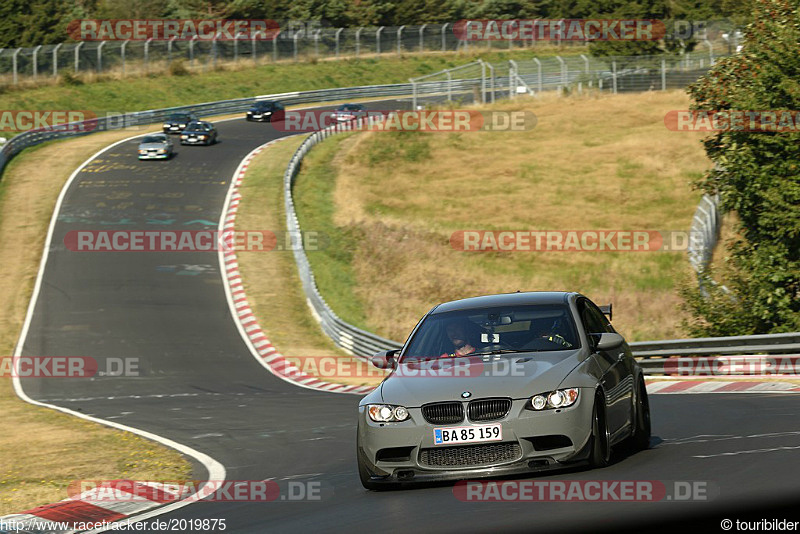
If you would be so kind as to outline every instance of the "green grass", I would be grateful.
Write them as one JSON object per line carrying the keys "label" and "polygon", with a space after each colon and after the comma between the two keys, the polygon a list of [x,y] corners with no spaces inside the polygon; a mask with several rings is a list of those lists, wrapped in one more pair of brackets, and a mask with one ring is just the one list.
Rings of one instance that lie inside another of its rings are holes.
{"label": "green grass", "polygon": [[335,206],[332,199],[337,171],[333,160],[353,134],[345,134],[330,139],[314,148],[304,160],[302,169],[296,179],[293,196],[300,226],[305,231],[315,231],[324,236],[325,247],[317,251],[306,251],[320,291],[330,306],[347,321],[361,328],[368,328],[363,303],[354,293],[357,282],[353,267],[353,254],[363,236],[363,232],[355,226],[341,227],[334,223]]}

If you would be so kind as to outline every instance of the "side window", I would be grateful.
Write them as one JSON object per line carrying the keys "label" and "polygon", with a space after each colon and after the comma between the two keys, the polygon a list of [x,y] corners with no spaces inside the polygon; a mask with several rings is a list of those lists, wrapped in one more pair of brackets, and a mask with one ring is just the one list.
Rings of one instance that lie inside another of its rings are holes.
{"label": "side window", "polygon": [[598,334],[611,332],[604,314],[587,300],[584,300],[581,305],[581,319],[585,330],[587,334]]}

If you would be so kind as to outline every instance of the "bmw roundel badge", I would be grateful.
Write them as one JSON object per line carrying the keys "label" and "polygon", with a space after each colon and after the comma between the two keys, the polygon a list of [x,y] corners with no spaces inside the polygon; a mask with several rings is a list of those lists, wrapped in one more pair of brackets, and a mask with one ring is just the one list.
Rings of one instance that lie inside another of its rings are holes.
{"label": "bmw roundel badge", "polygon": [[468,391],[466,391],[461,394],[462,399],[463,398],[466,399],[470,397],[471,397],[472,393]]}

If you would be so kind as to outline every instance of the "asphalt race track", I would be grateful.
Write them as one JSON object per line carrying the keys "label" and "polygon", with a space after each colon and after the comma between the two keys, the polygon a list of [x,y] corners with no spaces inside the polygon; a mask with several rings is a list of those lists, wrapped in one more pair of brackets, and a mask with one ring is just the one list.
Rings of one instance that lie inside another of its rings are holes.
{"label": "asphalt race track", "polygon": [[[241,159],[253,148],[282,135],[269,125],[238,120],[219,123],[220,143],[210,147],[175,147],[179,155],[168,162],[137,161],[136,140],[127,141],[103,152],[77,176],[67,193],[58,219],[41,289],[23,355],[88,356],[97,359],[102,369],[116,358],[138,358],[140,376],[81,379],[22,378],[23,390],[32,398],[162,435],[210,455],[225,466],[228,480],[318,481],[322,498],[316,501],[255,503],[239,502],[195,503],[159,518],[226,518],[228,532],[387,531],[461,532],[508,529],[540,532],[637,528],[652,531],[666,521],[698,514],[708,520],[735,519],[750,506],[764,506],[800,497],[800,424],[797,417],[798,396],[762,394],[652,395],[653,437],[650,450],[617,460],[608,469],[537,476],[537,480],[625,480],[704,481],[715,498],[707,502],[607,503],[482,503],[458,501],[450,484],[375,494],[362,489],[355,468],[356,396],[324,393],[295,387],[272,376],[251,356],[231,317],[222,284],[216,252],[73,252],[65,248],[64,237],[71,230],[216,229],[230,180]],[[203,466],[195,465],[197,478],[206,477]]]}

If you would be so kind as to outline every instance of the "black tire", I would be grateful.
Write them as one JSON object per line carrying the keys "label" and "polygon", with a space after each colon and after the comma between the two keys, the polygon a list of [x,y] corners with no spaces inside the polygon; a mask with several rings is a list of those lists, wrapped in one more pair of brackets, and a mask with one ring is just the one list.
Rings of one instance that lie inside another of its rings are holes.
{"label": "black tire", "polygon": [[601,396],[595,397],[592,419],[592,432],[589,464],[591,468],[602,468],[609,465],[611,456],[610,438],[604,412],[600,407],[603,400]]}
{"label": "black tire", "polygon": [[634,451],[648,450],[651,436],[651,421],[648,395],[644,381],[642,377],[640,377],[637,384],[633,406],[633,411],[634,425],[632,434],[628,441],[630,449]]}

